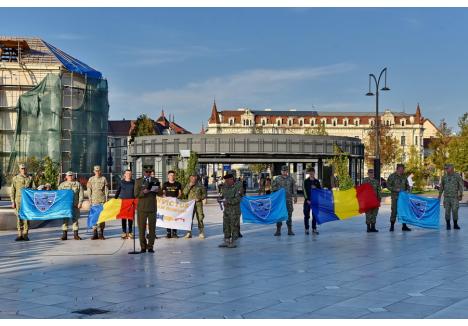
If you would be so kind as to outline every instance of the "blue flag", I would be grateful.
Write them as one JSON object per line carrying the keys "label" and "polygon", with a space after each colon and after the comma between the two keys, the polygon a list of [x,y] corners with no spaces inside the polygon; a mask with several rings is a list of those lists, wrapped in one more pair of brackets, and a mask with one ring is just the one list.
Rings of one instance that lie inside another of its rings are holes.
{"label": "blue flag", "polygon": [[92,205],[90,208],[87,223],[87,227],[90,228],[97,224],[97,223],[99,216],[103,209],[103,204],[98,204],[96,205]]}
{"label": "blue flag", "polygon": [[242,198],[241,204],[241,208],[243,223],[267,224],[271,224],[282,221],[286,221],[288,217],[288,212],[286,206],[286,194],[284,189],[281,189],[269,195],[253,196],[246,196]]}
{"label": "blue flag", "polygon": [[68,218],[72,218],[73,214],[73,199],[74,195],[72,190],[61,190],[47,191],[27,189],[22,189],[21,196],[21,204],[19,214],[20,219],[27,220],[44,220]]}
{"label": "blue flag", "polygon": [[400,223],[405,223],[424,228],[437,229],[439,228],[440,202],[438,199],[413,195],[406,192],[400,192],[398,198],[397,209],[398,219]]}

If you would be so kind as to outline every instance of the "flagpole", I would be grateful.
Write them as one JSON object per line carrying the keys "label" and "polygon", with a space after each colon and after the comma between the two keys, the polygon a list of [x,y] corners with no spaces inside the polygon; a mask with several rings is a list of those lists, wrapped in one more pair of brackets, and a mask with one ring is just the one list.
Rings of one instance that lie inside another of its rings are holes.
{"label": "flagpole", "polygon": [[[128,254],[139,254],[142,252],[137,252],[136,249],[136,240],[135,225],[137,221],[137,219],[138,213],[136,209],[135,211],[133,223],[133,251],[128,252]],[[133,205],[135,205],[134,202]]]}

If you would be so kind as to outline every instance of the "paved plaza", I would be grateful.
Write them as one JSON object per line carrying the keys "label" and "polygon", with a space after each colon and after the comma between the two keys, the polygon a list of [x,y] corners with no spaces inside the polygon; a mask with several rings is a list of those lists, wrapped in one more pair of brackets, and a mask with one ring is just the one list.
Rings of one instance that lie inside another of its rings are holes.
{"label": "paved plaza", "polygon": [[[217,248],[222,239],[221,213],[216,203],[205,206],[207,239],[157,239],[155,254],[128,255],[134,242],[120,239],[120,221],[109,222],[106,241],[90,241],[90,232],[81,229],[82,241],[60,241],[61,231],[57,223],[30,232],[31,241],[14,243],[15,231],[0,231],[0,318],[468,318],[468,210],[466,206],[460,208],[460,231],[446,231],[444,223],[439,231],[414,228],[412,232],[403,233],[399,224],[394,233],[388,232],[390,208],[387,204],[383,206],[377,222],[379,233],[366,233],[363,217],[319,225],[320,236],[304,235],[301,203],[295,205],[294,224],[295,236],[285,236],[285,226],[281,237],[273,237],[275,226],[253,225],[241,225],[243,236],[237,249]],[[74,312],[89,308],[102,309],[104,313],[91,316]],[[166,230],[158,229],[158,235],[163,236]],[[86,223],[84,216],[80,221],[82,228]]]}

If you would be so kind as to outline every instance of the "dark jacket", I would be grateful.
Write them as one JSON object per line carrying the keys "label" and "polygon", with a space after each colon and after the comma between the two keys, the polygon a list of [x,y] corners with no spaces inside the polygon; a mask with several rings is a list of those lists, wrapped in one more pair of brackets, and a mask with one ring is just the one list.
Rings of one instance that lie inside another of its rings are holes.
{"label": "dark jacket", "polygon": [[306,179],[305,178],[303,185],[303,191],[305,200],[311,200],[311,196],[312,188],[321,189],[321,185],[319,180],[315,178],[314,180],[311,180],[310,177]]}
{"label": "dark jacket", "polygon": [[116,192],[115,196],[116,200],[117,198],[126,199],[130,199],[135,198],[134,195],[134,189],[135,181],[133,180],[129,181],[121,180],[121,182]]}
{"label": "dark jacket", "polygon": [[154,186],[160,187],[160,181],[156,178],[149,178],[147,181],[143,178],[138,178],[135,183],[134,194],[135,198],[138,198],[138,210],[145,212],[156,212],[157,207],[156,204],[156,198],[157,192],[149,192],[145,194],[142,192],[145,188],[149,190]]}

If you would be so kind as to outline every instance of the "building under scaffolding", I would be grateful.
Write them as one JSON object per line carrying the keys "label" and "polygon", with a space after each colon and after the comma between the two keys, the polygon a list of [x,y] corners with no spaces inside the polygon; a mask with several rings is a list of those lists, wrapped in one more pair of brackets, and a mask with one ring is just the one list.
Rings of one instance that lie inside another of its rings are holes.
{"label": "building under scaffolding", "polygon": [[61,163],[62,171],[70,169],[79,173],[90,173],[93,165],[100,165],[104,171],[106,164],[106,153],[109,103],[107,82],[99,72],[50,44],[38,38],[10,37],[0,36],[0,171],[5,174],[14,172],[17,162],[24,161],[29,157],[43,158],[48,155],[54,161]]}

